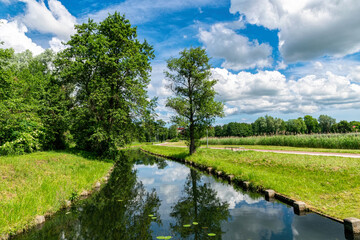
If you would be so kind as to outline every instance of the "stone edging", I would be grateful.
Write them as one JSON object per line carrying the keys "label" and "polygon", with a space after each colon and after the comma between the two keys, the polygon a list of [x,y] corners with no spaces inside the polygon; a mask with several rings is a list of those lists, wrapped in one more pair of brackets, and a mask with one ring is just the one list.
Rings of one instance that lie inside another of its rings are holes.
{"label": "stone edging", "polygon": [[[92,195],[95,192],[99,191],[102,185],[106,184],[108,181],[110,176],[114,169],[113,165],[108,172],[103,178],[102,176],[102,182],[98,181],[95,184],[91,190],[89,191],[83,190],[85,191],[81,192],[79,196],[81,200],[85,199]],[[54,212],[48,213],[47,214],[39,216],[40,215],[36,216],[33,222],[26,227],[28,228],[20,230],[15,235],[20,234],[26,232],[26,229],[35,228],[33,227],[38,227],[45,223],[46,219],[47,220],[57,212],[58,211]],[[64,205],[60,208],[60,210],[70,208],[72,204],[72,202],[68,200],[66,200]],[[4,234],[6,235],[0,235],[0,240],[6,240],[10,239],[11,236],[8,234]]]}
{"label": "stone edging", "polygon": [[[255,187],[249,182],[245,180],[236,179],[233,175],[229,175],[220,171],[217,171],[210,167],[187,160],[168,156],[154,153],[140,148],[140,150],[151,155],[160,157],[172,160],[190,165],[199,170],[204,171],[211,174],[211,173],[220,178],[228,180],[229,182],[241,187],[246,190],[250,190],[258,192],[262,194],[266,194],[266,189],[260,186]],[[272,198],[273,198],[278,200],[293,207],[294,207],[294,203],[298,203],[298,200],[293,199],[285,195],[275,192]],[[306,205],[306,209],[305,212],[312,212],[340,223],[343,224],[344,222],[343,220],[336,218],[319,211],[311,206]],[[270,201],[271,199],[265,199]]]}

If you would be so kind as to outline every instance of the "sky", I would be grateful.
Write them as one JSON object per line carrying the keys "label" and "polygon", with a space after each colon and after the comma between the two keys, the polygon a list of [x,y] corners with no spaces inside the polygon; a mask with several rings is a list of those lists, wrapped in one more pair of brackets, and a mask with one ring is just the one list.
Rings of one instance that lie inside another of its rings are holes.
{"label": "sky", "polygon": [[159,97],[157,111],[159,118],[169,122],[173,112],[165,106],[166,98],[174,94],[166,86],[167,82],[163,73],[166,68],[166,60],[172,57],[177,57],[179,52],[185,48],[196,47],[204,47],[211,58],[212,78],[219,80],[214,87],[218,94],[215,99],[224,103],[226,117],[217,119],[215,124],[224,124],[232,121],[249,123],[266,114],[286,120],[311,115],[316,118],[323,113],[329,115],[338,120],[360,120],[360,0],[169,0],[114,0],[106,1],[84,0],[75,1],[67,0],[0,0],[0,41],[4,42],[2,48],[13,47],[17,53],[29,49],[36,55],[48,48],[58,51],[65,49],[61,42],[66,42],[75,31],[73,25],[87,22],[89,18],[99,22],[115,11],[125,15],[137,29],[139,39],[148,41],[154,48],[156,57],[152,62],[151,82],[148,87],[149,97]]}

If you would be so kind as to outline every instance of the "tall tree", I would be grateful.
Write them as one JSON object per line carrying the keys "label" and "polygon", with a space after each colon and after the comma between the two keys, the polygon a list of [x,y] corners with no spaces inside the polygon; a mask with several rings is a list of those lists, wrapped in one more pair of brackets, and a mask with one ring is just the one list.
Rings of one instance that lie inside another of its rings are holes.
{"label": "tall tree", "polygon": [[321,128],[321,132],[324,133],[329,133],[331,129],[331,126],[336,123],[336,120],[333,118],[327,115],[320,115],[318,119],[320,128]]}
{"label": "tall tree", "polygon": [[216,93],[214,89],[217,80],[210,80],[211,73],[210,68],[209,59],[204,49],[199,48],[194,48],[186,49],[180,52],[180,57],[176,58],[172,58],[167,61],[167,66],[169,70],[165,72],[167,78],[171,83],[168,87],[174,92],[175,96],[167,99],[166,106],[171,108],[176,111],[177,115],[172,120],[180,126],[186,126],[188,131],[189,151],[191,156],[196,150],[196,148],[199,144],[199,140],[204,134],[206,129],[214,121],[215,117],[223,117],[223,104],[214,100],[214,98]]}
{"label": "tall tree", "polygon": [[309,115],[305,115],[307,116],[304,116],[304,121],[306,125],[307,129],[307,133],[311,134],[312,133],[317,133],[319,130],[319,125],[317,119],[316,119]]}
{"label": "tall tree", "polygon": [[79,148],[90,150],[103,154],[115,151],[121,146],[131,141],[131,134],[135,130],[134,122],[145,110],[149,103],[147,99],[146,88],[149,82],[150,60],[154,58],[152,47],[145,40],[142,44],[137,38],[136,27],[132,27],[129,21],[123,16],[116,12],[112,15],[109,15],[106,19],[98,24],[90,20],[86,23],[76,26],[77,33],[71,37],[57,64],[58,69],[64,82],[72,85],[74,89],[76,105],[73,109],[74,124],[72,128],[74,133],[74,138]]}

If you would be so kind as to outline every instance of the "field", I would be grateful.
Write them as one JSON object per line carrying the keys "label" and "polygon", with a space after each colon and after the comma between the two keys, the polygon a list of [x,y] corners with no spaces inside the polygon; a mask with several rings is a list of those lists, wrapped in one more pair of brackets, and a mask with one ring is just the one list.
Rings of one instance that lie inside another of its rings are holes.
{"label": "field", "polygon": [[350,217],[360,218],[360,187],[360,160],[349,158],[299,155],[267,153],[249,151],[235,152],[227,150],[203,149],[198,149],[197,153],[188,157],[188,149],[176,147],[152,146],[144,146],[143,149],[156,153],[164,155],[187,159],[211,167],[229,174],[233,174],[238,179],[251,181],[252,186],[273,189],[277,192],[284,194],[294,199],[304,201],[314,209],[332,216],[339,219]]}
{"label": "field", "polygon": [[[315,135],[284,135],[268,136],[246,137],[243,138],[239,137],[215,138],[208,138],[209,145],[255,145],[278,146],[300,147],[309,148],[316,148],[339,149],[360,149],[360,134],[317,134]],[[206,139],[202,139],[201,144],[206,145]]]}
{"label": "field", "polygon": [[2,234],[11,233],[15,233],[23,228],[31,225],[37,215],[43,215],[58,211],[71,196],[77,196],[81,191],[91,189],[95,182],[103,177],[109,170],[113,164],[108,162],[103,162],[89,159],[73,154],[57,152],[40,152],[31,154],[19,156],[14,156],[0,157],[0,239]]}

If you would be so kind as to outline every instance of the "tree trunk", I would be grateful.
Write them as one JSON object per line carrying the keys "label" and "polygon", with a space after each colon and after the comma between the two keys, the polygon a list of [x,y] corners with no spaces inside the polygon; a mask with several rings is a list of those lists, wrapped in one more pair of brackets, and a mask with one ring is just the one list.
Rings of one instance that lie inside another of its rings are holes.
{"label": "tree trunk", "polygon": [[190,127],[190,142],[189,151],[190,155],[191,155],[196,152],[195,139],[195,131],[194,126],[191,122]]}

